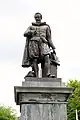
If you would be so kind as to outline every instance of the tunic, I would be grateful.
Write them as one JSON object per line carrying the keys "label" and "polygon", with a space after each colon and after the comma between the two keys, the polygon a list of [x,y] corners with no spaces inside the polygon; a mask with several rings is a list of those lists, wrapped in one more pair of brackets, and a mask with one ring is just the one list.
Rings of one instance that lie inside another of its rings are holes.
{"label": "tunic", "polygon": [[27,64],[28,61],[28,65],[30,61],[30,65],[28,66],[30,66],[33,60],[33,59],[37,58],[39,61],[46,55],[50,54],[50,48],[49,41],[51,41],[51,31],[49,25],[48,25],[45,23],[38,24],[34,23],[33,22],[31,27],[30,25],[26,31],[25,30],[24,36],[27,37],[25,49],[25,51],[27,47],[27,51],[26,52],[24,51],[23,61],[22,66],[24,67],[28,67]]}

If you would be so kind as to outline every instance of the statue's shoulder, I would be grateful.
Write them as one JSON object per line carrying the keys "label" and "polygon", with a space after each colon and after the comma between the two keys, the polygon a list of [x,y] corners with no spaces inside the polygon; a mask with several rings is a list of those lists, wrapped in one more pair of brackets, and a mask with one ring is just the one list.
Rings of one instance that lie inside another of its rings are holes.
{"label": "statue's shoulder", "polygon": [[36,26],[30,25],[28,28],[29,30],[33,30],[35,27]]}
{"label": "statue's shoulder", "polygon": [[46,25],[50,30],[50,25],[46,23]]}
{"label": "statue's shoulder", "polygon": [[33,27],[34,26],[30,25],[29,28],[32,29]]}
{"label": "statue's shoulder", "polygon": [[49,24],[46,24],[47,28],[47,29],[51,34],[51,29]]}

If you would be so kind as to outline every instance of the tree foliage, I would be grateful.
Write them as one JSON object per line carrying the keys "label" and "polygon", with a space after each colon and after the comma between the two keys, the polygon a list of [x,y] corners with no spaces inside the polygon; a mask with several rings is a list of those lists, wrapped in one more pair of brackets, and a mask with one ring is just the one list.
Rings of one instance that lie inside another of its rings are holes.
{"label": "tree foliage", "polygon": [[68,101],[67,108],[68,116],[68,120],[75,120],[76,118],[76,109],[77,109],[79,113],[80,109],[80,81],[75,80],[71,80],[67,83],[67,87],[72,87],[73,89],[72,95],[69,96]]}
{"label": "tree foliage", "polygon": [[7,107],[3,105],[0,105],[0,120],[16,120],[16,114],[14,110],[13,111],[11,107]]}

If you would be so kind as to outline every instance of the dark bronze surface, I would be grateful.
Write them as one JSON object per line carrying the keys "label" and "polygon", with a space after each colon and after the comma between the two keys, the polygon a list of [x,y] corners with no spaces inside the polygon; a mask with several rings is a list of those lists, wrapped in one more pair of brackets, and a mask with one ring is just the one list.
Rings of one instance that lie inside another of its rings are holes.
{"label": "dark bronze surface", "polygon": [[[32,69],[32,73],[30,70],[29,73],[25,76],[28,77],[38,77],[39,70],[38,65],[40,63],[41,63],[42,73],[42,77],[57,77],[57,65],[59,65],[57,61],[58,60],[56,55],[55,48],[55,47],[52,42],[51,37],[51,30],[49,25],[45,22],[41,22],[42,18],[42,15],[39,13],[35,13],[34,17],[36,22],[34,23],[32,23],[32,25],[28,27],[24,34],[24,37],[26,37],[26,43],[24,53],[22,64],[22,67],[30,67],[31,65]],[[52,48],[53,52],[51,52],[50,48]],[[52,60],[54,61],[56,62],[52,62]],[[53,66],[53,70],[52,68],[51,66]],[[55,72],[52,72],[54,71],[55,69]],[[52,69],[53,71],[51,71]],[[54,64],[51,64],[52,63]]]}

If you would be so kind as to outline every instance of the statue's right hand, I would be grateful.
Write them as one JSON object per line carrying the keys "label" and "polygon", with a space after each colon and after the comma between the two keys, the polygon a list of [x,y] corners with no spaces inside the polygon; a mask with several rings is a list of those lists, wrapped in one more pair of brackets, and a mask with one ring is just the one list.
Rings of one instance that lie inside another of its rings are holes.
{"label": "statue's right hand", "polygon": [[25,37],[30,38],[32,37],[32,32],[29,31],[27,34],[24,34]]}
{"label": "statue's right hand", "polygon": [[32,32],[30,30],[27,34],[27,36],[31,36],[32,34]]}

